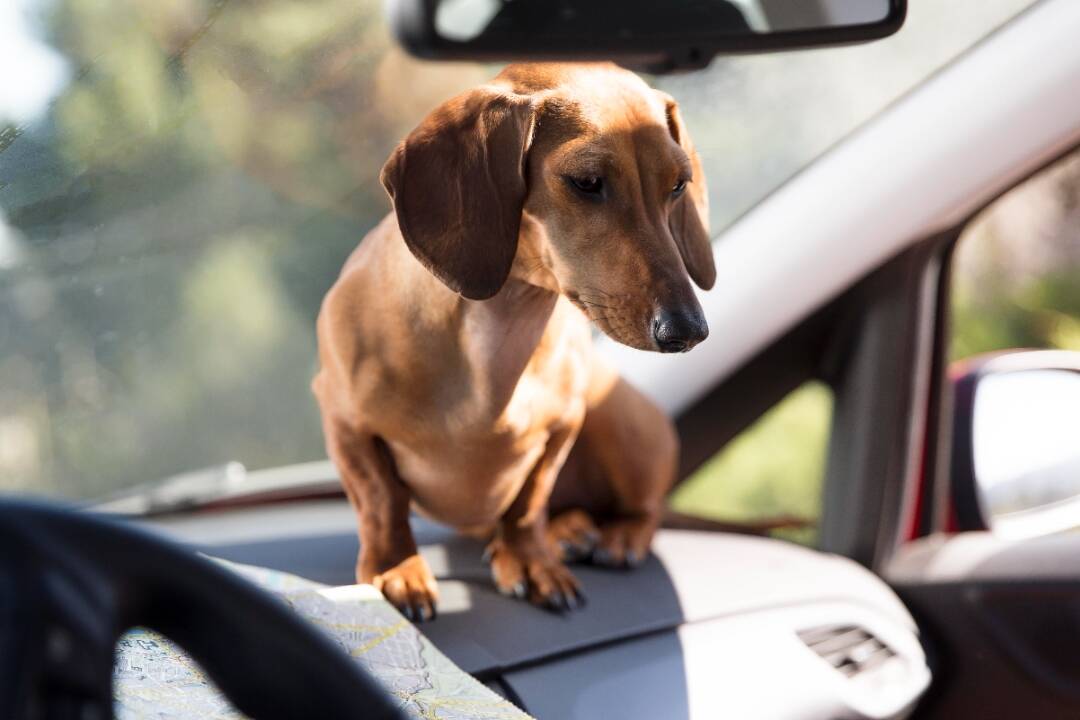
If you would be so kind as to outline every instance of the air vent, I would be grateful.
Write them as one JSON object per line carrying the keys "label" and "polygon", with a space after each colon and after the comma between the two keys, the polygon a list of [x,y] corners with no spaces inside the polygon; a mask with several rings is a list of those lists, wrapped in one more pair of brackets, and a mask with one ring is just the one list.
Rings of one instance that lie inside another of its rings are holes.
{"label": "air vent", "polygon": [[891,658],[895,657],[896,653],[870,633],[859,627],[852,625],[833,625],[798,631],[798,636],[810,649],[847,677],[853,677],[879,667]]}

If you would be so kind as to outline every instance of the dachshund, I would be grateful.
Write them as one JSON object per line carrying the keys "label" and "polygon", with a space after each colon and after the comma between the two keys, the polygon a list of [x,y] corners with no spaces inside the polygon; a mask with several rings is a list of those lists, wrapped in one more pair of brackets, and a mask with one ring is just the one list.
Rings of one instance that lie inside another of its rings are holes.
{"label": "dachshund", "polygon": [[579,606],[585,597],[566,562],[585,559],[601,565],[629,567],[645,560],[677,471],[678,440],[670,418],[613,370],[592,348],[592,325],[618,342],[646,351],[686,352],[707,337],[708,327],[691,282],[707,291],[716,279],[709,234],[705,177],[675,100],[613,64],[512,64],[489,83],[452,98],[431,112],[394,150],[380,173],[394,210],[361,241],[323,301],[317,323],[320,368],[311,386],[319,403],[327,449],[359,521],[358,582],[371,583],[412,620],[434,618],[437,585],[411,534],[410,510],[489,541],[485,555],[498,591],[560,612]]}

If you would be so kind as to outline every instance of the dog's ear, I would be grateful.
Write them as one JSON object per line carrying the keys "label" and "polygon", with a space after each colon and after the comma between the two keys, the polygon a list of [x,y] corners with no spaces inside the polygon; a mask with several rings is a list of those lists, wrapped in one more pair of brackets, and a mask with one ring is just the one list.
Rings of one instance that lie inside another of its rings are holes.
{"label": "dog's ear", "polygon": [[708,198],[705,176],[700,159],[694,148],[689,135],[682,121],[677,104],[673,98],[665,93],[659,93],[665,103],[668,128],[675,141],[679,143],[690,159],[693,177],[682,197],[675,202],[669,218],[669,226],[689,275],[698,286],[706,290],[711,289],[716,279],[716,273],[711,243],[708,231]]}
{"label": "dog's ear", "polygon": [[516,251],[523,206],[526,196],[525,161],[534,122],[530,97],[509,93],[495,86],[484,86],[459,95],[438,107],[397,147],[382,169],[381,180],[392,200],[402,235],[413,254],[448,287],[469,299],[482,300],[497,294],[508,276]]}

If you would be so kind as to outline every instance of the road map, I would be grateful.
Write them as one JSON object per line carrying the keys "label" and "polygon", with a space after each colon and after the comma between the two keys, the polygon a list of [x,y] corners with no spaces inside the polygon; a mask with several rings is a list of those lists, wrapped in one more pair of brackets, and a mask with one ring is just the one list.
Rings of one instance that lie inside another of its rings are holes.
{"label": "road map", "polygon": [[[275,595],[332,638],[397,698],[408,715],[431,720],[530,720],[528,716],[456,666],[440,652],[373,587],[366,585],[328,587],[286,573],[221,561],[226,566]],[[234,709],[193,660],[167,638],[151,630],[136,627],[118,641],[114,676],[115,716],[120,720],[155,718],[175,720],[233,720],[245,717]]]}

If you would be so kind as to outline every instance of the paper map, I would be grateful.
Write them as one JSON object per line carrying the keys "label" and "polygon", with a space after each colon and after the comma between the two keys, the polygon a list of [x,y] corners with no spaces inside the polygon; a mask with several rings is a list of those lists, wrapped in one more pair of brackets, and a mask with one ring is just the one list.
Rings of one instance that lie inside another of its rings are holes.
{"label": "paper map", "polygon": [[[397,698],[408,716],[433,720],[530,720],[527,715],[455,666],[371,586],[364,585],[329,587],[277,571],[223,562],[226,566],[275,595],[316,626],[323,630]],[[166,637],[141,627],[124,635],[118,643],[114,675],[115,715],[120,720],[151,718],[183,720],[232,720],[245,717],[235,710],[196,664]]]}

